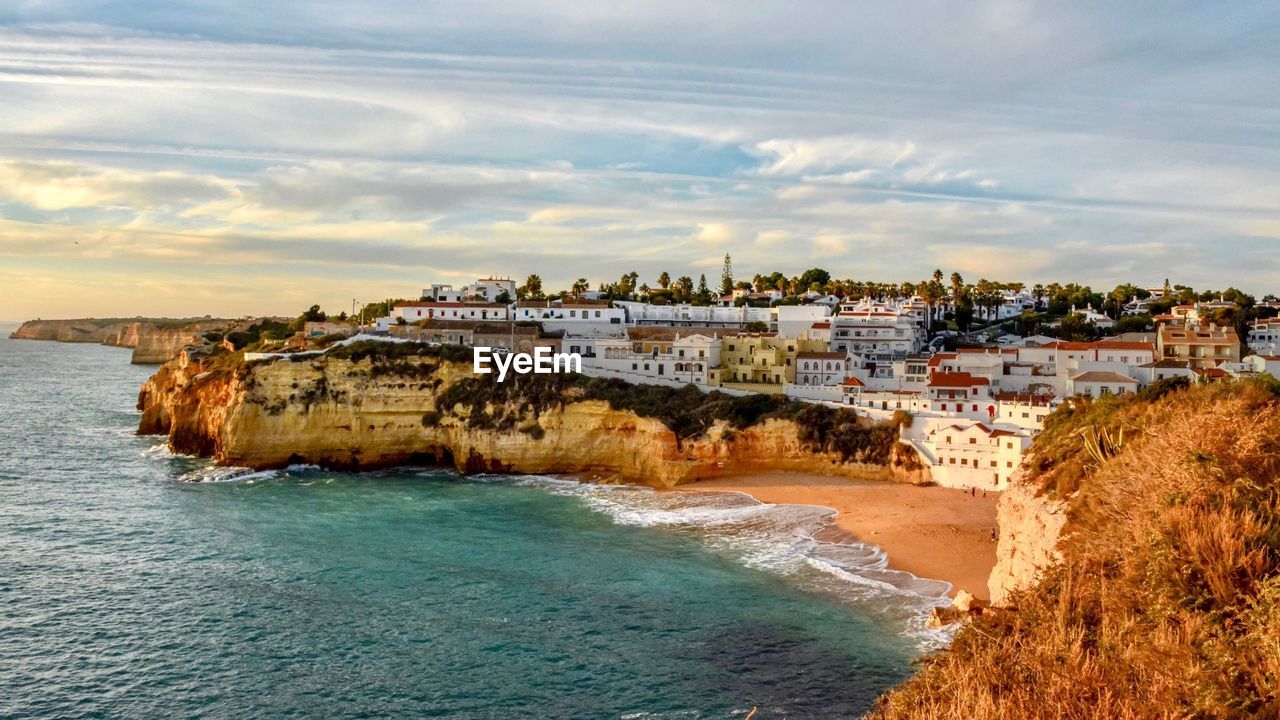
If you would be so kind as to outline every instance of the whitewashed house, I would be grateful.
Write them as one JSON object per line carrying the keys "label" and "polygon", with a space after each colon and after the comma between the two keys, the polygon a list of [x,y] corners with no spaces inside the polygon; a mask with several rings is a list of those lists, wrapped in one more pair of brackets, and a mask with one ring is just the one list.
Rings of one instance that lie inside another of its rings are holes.
{"label": "whitewashed house", "polygon": [[846,353],[834,352],[798,352],[796,358],[796,384],[804,386],[824,386],[839,385],[850,376],[852,368],[850,357]]}

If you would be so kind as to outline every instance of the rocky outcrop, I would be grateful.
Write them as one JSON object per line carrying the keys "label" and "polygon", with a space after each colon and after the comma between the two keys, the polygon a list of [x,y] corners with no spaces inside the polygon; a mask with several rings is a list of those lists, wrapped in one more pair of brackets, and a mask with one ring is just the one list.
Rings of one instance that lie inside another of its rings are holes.
{"label": "rocky outcrop", "polygon": [[109,337],[114,337],[124,323],[113,323],[104,325],[92,319],[74,319],[70,320],[41,320],[27,321],[9,335],[10,339],[22,339],[77,343],[102,343]]}
{"label": "rocky outcrop", "polygon": [[205,333],[226,330],[231,323],[223,321],[211,321],[186,324],[178,327],[148,327],[133,338],[133,354],[131,360],[132,364],[162,364],[177,356],[184,347],[202,342],[200,336]]}
{"label": "rocky outcrop", "polygon": [[1028,468],[1034,465],[1030,462],[1024,462],[1023,469],[1014,474],[998,503],[999,536],[997,548],[997,559],[987,582],[992,605],[1006,605],[1014,591],[1034,586],[1043,570],[1063,559],[1058,544],[1067,518],[1066,509],[1062,502],[1040,493],[1038,485],[1032,481]]}
{"label": "rocky outcrop", "polygon": [[[662,421],[611,408],[605,401],[585,400],[549,404],[505,430],[471,422],[450,408],[437,407],[437,399],[452,383],[472,375],[470,366],[427,358],[387,365],[368,358],[358,361],[329,357],[244,363],[227,356],[204,358],[185,353],[163,367],[142,387],[140,434],[166,434],[174,451],[214,458],[218,464],[268,468],[303,462],[338,468],[363,469],[414,463],[448,464],[463,472],[589,473],[662,487],[739,471],[789,470],[905,481],[927,481],[927,470],[915,465],[912,451],[904,446],[892,454],[891,466],[845,462],[837,455],[807,450],[793,421],[773,419],[736,431],[719,422],[701,437],[679,439]],[[497,408],[488,408],[488,415],[500,415]]]}
{"label": "rocky outcrop", "polygon": [[175,357],[181,349],[191,344],[200,342],[199,337],[202,333],[225,330],[232,325],[232,321],[212,319],[190,320],[145,319],[129,320],[75,319],[71,320],[43,320],[27,321],[10,334],[9,338],[75,343],[93,343],[133,349],[132,364],[161,364]]}

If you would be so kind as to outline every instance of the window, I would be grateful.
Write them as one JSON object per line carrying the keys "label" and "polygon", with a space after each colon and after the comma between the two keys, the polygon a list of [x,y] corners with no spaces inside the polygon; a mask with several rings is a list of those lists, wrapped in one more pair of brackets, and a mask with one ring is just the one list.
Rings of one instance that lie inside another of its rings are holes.
{"label": "window", "polygon": [[955,459],[956,458],[953,457],[949,458],[949,464],[955,464]]}
{"label": "window", "polygon": [[996,468],[998,464],[997,461],[993,460],[991,461],[990,462],[990,466],[994,468],[995,466]]}

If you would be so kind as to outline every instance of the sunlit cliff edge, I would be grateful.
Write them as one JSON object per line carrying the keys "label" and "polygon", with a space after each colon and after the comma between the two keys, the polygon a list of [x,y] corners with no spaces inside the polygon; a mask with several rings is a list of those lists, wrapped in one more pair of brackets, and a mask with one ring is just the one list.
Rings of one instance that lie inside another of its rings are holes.
{"label": "sunlit cliff edge", "polygon": [[113,319],[86,319],[34,320],[26,321],[9,335],[10,339],[40,340],[71,343],[92,343],[133,349],[131,362],[135,364],[161,364],[173,358],[184,347],[190,344],[202,333],[220,331],[230,326],[232,321],[209,318],[176,320],[148,318],[111,320]]}
{"label": "sunlit cliff edge", "polygon": [[463,472],[590,473],[661,487],[739,471],[788,470],[912,482],[928,481],[913,451],[897,442],[897,428],[858,421],[851,410],[835,410],[767,396],[705,396],[693,387],[681,390],[561,375],[527,375],[498,383],[490,376],[473,376],[469,364],[438,356],[440,351],[375,342],[318,356],[245,362],[236,355],[183,354],[160,368],[139,393],[140,434],[163,434],[174,451],[213,458],[219,464],[265,468],[303,462],[344,469],[366,469],[405,464],[446,464]]}
{"label": "sunlit cliff edge", "polygon": [[992,600],[1006,607],[970,618],[947,651],[927,660],[914,678],[885,696],[870,717],[880,720],[906,719],[1280,717],[1280,400],[1274,383],[1239,380],[1185,388],[1164,382],[1136,396],[1074,403],[1051,416],[1032,456],[999,504],[999,559],[990,581]]}

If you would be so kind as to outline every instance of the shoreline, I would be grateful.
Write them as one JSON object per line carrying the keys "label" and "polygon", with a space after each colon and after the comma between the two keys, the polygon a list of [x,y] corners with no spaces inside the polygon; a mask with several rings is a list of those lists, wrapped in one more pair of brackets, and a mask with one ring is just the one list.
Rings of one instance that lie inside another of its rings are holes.
{"label": "shoreline", "polygon": [[684,484],[663,492],[738,492],[766,504],[819,505],[837,511],[832,527],[866,543],[875,544],[887,553],[890,567],[922,578],[946,581],[951,584],[950,596],[963,589],[984,602],[989,598],[987,580],[996,560],[996,543],[991,536],[996,527],[997,492],[971,494],[963,490],[787,472],[772,472],[755,474],[738,474]]}

